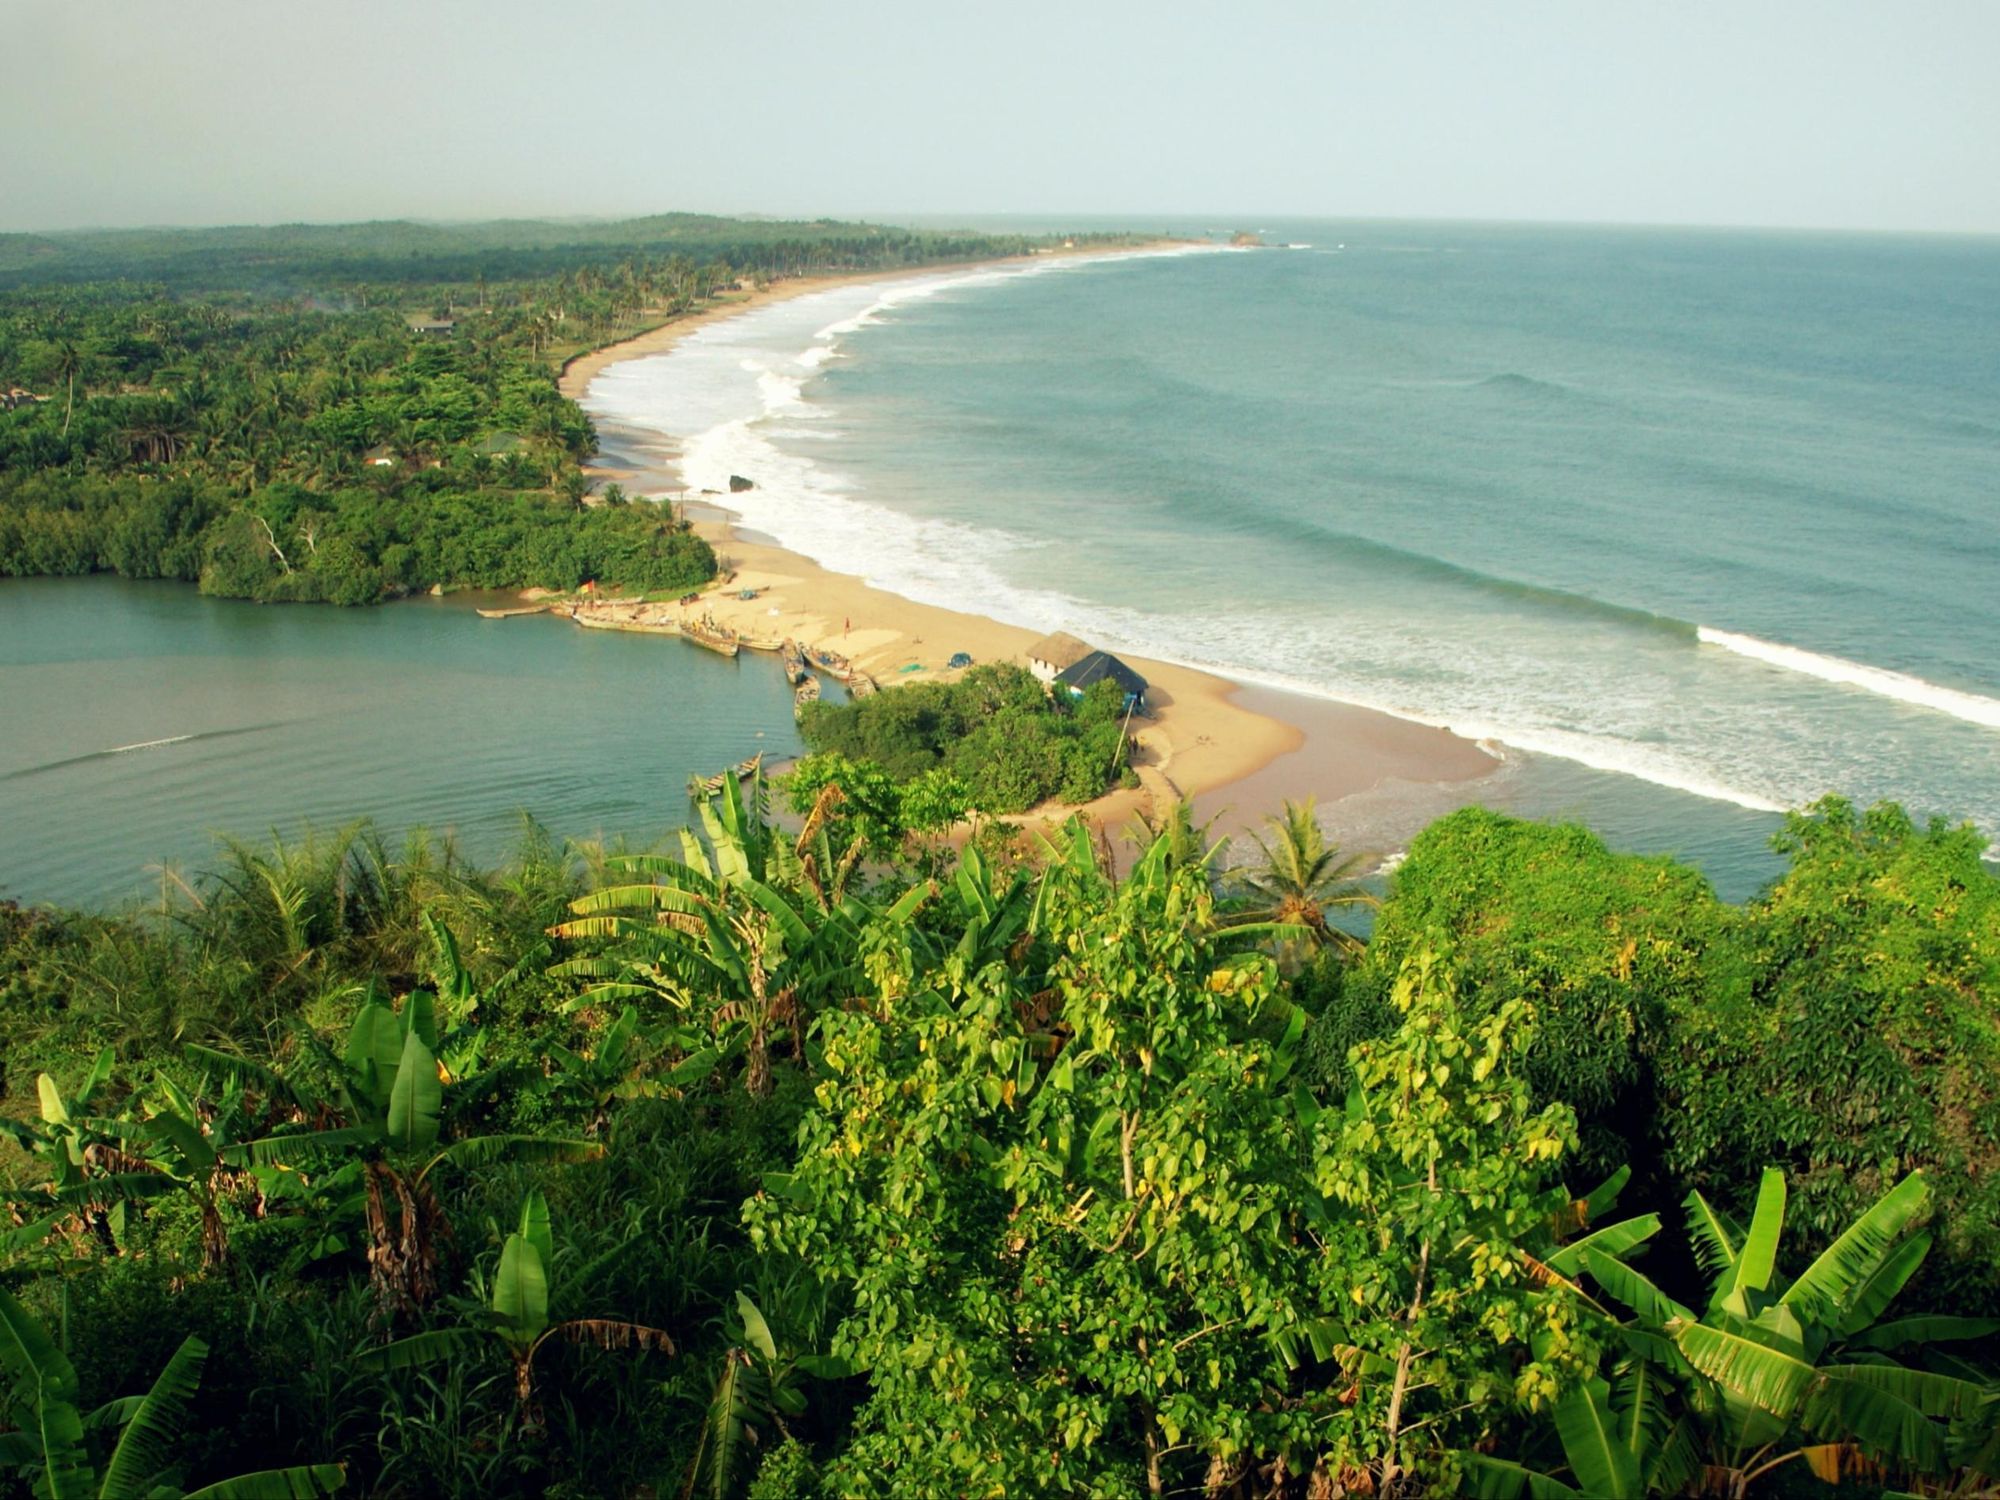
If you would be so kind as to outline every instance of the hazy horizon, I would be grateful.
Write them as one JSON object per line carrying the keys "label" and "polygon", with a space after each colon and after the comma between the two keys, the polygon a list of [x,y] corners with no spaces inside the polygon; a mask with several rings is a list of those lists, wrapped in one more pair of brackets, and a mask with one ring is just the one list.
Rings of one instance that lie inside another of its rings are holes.
{"label": "hazy horizon", "polygon": [[7,29],[19,76],[0,101],[0,129],[25,148],[0,158],[0,231],[503,219],[623,218],[664,211],[879,220],[1324,218],[1976,234],[2000,233],[2000,93],[1985,75],[2000,46],[2000,7],[1983,0],[1923,0],[1911,6],[1782,0],[1747,10],[1706,0],[1644,12],[1572,0],[1476,9],[1436,0],[1250,4],[1222,14],[1169,14],[1125,0],[1085,8],[1031,0],[978,16],[890,0],[838,12],[781,0],[750,25],[721,25],[693,6],[602,0],[556,15],[524,4],[444,0],[417,10],[378,0],[307,13],[223,0],[170,10],[130,0],[19,11]]}
{"label": "hazy horizon", "polygon": [[2000,229],[1919,228],[1607,219],[1474,217],[1458,215],[1381,215],[1183,210],[1175,212],[1115,214],[968,211],[962,214],[932,211],[900,213],[888,210],[791,215],[748,209],[743,211],[676,205],[616,212],[504,212],[487,215],[437,216],[386,214],[344,218],[185,222],[85,223],[0,230],[0,237],[284,229],[333,229],[379,224],[406,223],[438,228],[469,228],[501,223],[602,225],[684,214],[744,222],[842,222],[914,229],[1031,233],[1158,230],[1170,234],[1194,234],[1197,222],[1210,232],[1237,232],[1274,224],[1383,225],[1656,230],[1714,233],[1987,239],[2000,238]]}

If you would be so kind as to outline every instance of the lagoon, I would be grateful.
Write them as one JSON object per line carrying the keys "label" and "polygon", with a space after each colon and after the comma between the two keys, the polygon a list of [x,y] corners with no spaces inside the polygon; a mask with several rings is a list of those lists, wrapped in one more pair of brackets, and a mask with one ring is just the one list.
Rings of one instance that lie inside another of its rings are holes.
{"label": "lagoon", "polygon": [[726,660],[669,639],[581,630],[553,616],[484,621],[464,597],[412,600],[372,609],[258,605],[206,598],[187,585],[93,578],[0,581],[0,899],[100,908],[159,891],[163,864],[187,876],[211,864],[219,834],[260,841],[368,818],[393,837],[417,826],[452,835],[469,858],[496,860],[518,841],[525,812],[562,837],[655,840],[686,820],[686,780],[762,750],[775,757],[797,752],[790,695],[774,660]]}

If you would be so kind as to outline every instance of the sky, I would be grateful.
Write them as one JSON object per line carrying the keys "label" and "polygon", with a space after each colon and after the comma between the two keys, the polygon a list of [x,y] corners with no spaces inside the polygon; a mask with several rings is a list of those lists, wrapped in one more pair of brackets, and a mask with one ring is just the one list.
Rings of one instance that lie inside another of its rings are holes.
{"label": "sky", "polygon": [[663,0],[85,0],[0,0],[0,231],[96,226],[634,214],[672,210],[852,218],[1105,215],[1143,219],[1373,217],[1734,225],[2000,233],[2000,0],[1143,0],[1021,0],[973,7],[942,0],[761,0],[755,7]]}

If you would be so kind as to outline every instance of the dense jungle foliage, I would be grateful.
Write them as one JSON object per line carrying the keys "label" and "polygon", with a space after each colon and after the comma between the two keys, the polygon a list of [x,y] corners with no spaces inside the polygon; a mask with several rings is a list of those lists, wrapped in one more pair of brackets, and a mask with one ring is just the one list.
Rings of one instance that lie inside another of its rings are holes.
{"label": "dense jungle foliage", "polygon": [[1788,820],[1789,873],[1749,905],[1728,907],[1686,866],[1611,852],[1586,831],[1463,811],[1432,827],[1391,879],[1365,944],[1326,915],[1365,900],[1305,808],[1289,807],[1234,865],[1178,809],[1112,852],[1077,823],[1028,850],[996,824],[954,848],[942,780],[900,803],[880,767],[827,762],[799,827],[775,826],[762,780],[724,783],[669,852],[559,846],[531,830],[506,868],[479,871],[425,839],[393,851],[362,829],[286,847],[228,846],[218,872],[128,914],[0,910],[0,1018],[14,1226],[0,1247],[1,1462],[16,1493],[467,1496],[1408,1495],[1989,1494],[2000,1481],[2000,1294],[1992,1186],[2000,1160],[2000,889],[1970,833],[1830,801]]}
{"label": "dense jungle foliage", "polygon": [[821,701],[807,705],[799,721],[802,736],[813,751],[873,765],[899,783],[941,772],[956,778],[967,788],[970,806],[989,813],[1019,813],[1054,798],[1080,806],[1130,778],[1124,697],[1117,685],[1106,681],[1075,702],[1053,699],[1033,675],[1019,666],[1002,663],[974,667],[953,683],[912,683],[888,692],[839,704]]}
{"label": "dense jungle foliage", "polygon": [[108,572],[189,580],[226,597],[356,604],[434,586],[574,588],[590,579],[641,590],[682,590],[714,572],[709,546],[653,505],[588,505],[582,463],[596,448],[590,420],[556,388],[561,359],[684,312],[740,283],[816,271],[883,268],[1017,252],[1026,242],[858,225],[757,223],[673,216],[612,224],[372,225],[0,236],[0,390],[42,398],[0,404],[0,576]]}
{"label": "dense jungle foliage", "polygon": [[[241,226],[194,229],[80,230],[38,234],[0,234],[0,286],[126,279],[159,282],[179,290],[224,291],[247,289],[288,295],[327,286],[475,283],[480,276],[522,281],[649,258],[678,257],[690,262],[744,267],[775,276],[825,270],[864,269],[1024,253],[1047,241],[1024,236],[914,230],[865,222],[761,220],[674,213],[624,220],[509,220],[474,223],[391,221],[330,225]],[[1115,242],[1129,236],[1072,236],[1076,240]]]}

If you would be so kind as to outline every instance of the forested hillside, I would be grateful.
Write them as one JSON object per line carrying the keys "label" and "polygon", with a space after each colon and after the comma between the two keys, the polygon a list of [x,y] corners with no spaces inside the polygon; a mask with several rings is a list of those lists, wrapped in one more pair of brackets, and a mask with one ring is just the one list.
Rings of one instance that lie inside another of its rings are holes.
{"label": "forested hillside", "polygon": [[1686,866],[1612,853],[1586,832],[1464,811],[1431,828],[1390,882],[1367,943],[1325,918],[1367,900],[1298,808],[1274,820],[1250,861],[1227,869],[1182,811],[1134,834],[1117,876],[1080,823],[1035,846],[995,824],[955,851],[935,818],[849,804],[828,779],[796,832],[773,826],[761,781],[727,782],[672,851],[615,856],[530,835],[506,868],[476,871],[427,841],[389,851],[361,830],[288,847],[229,846],[218,871],[150,912],[0,912],[0,1010],[13,1181],[0,1320],[11,1432],[0,1455],[22,1495],[85,1482],[171,1494],[250,1472],[246,1494],[725,1496],[1638,1494],[1989,1493],[2000,1476],[1995,1174],[2000,1165],[2000,889],[1970,833],[1830,802],[1788,823],[1789,874],[1748,906],[1723,905]]}

